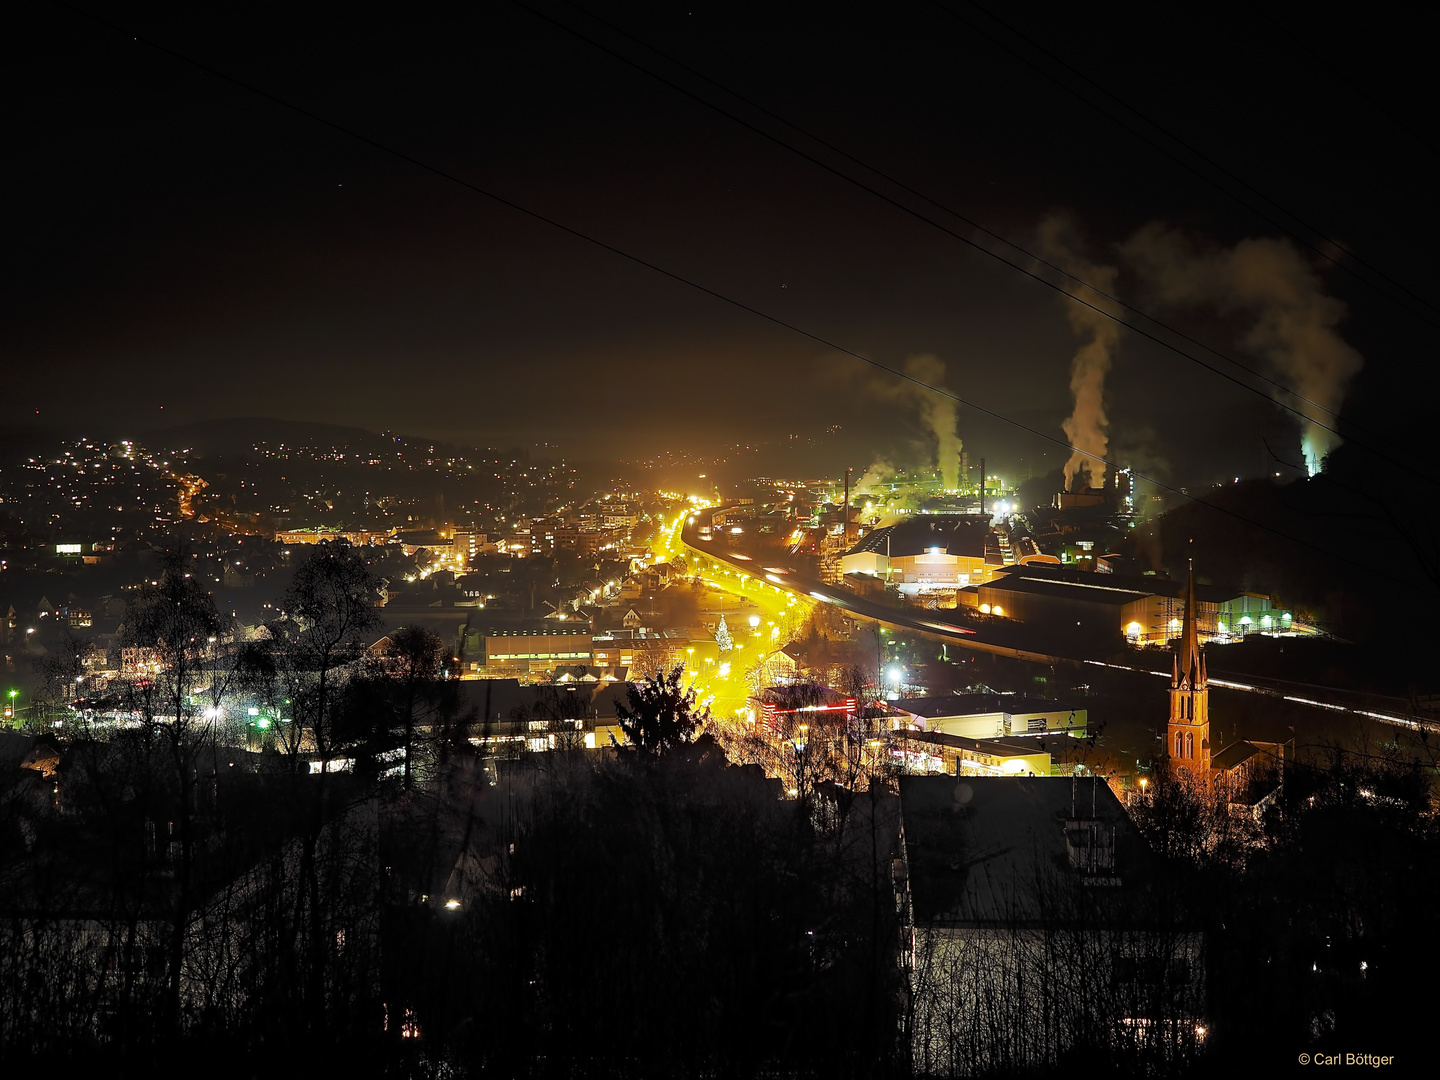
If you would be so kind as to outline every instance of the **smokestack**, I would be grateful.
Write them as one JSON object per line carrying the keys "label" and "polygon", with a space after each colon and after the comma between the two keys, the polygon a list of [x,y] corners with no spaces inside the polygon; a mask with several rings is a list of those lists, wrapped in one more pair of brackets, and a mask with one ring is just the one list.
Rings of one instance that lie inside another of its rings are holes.
{"label": "smokestack", "polygon": [[843,514],[843,523],[845,547],[849,549],[850,533],[849,527],[850,519],[850,484],[851,468],[847,467],[845,473],[845,498]]}
{"label": "smokestack", "polygon": [[986,492],[985,488],[986,478],[986,462],[983,456],[981,462],[980,501],[980,508],[982,517],[985,513],[985,506]]}

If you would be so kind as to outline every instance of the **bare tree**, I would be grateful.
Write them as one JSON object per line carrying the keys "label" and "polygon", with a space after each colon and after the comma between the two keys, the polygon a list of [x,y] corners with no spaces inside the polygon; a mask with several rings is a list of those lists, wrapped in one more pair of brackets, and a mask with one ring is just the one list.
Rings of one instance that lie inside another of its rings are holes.
{"label": "bare tree", "polygon": [[361,657],[366,644],[361,637],[381,623],[376,606],[380,582],[359,553],[344,540],[313,545],[299,566],[284,599],[285,619],[272,625],[278,674],[290,705],[296,730],[288,748],[296,757],[307,737],[319,761],[328,762],[332,753],[342,671]]}
{"label": "bare tree", "polygon": [[331,1018],[326,986],[339,955],[335,912],[340,908],[338,891],[347,887],[346,862],[337,855],[346,850],[343,806],[331,804],[331,776],[339,735],[345,730],[346,683],[366,650],[364,635],[380,623],[376,607],[380,583],[358,551],[344,541],[315,544],[298,567],[284,601],[285,618],[271,627],[277,686],[289,704],[294,728],[285,736],[293,773],[301,772],[302,752],[309,746],[319,764],[315,787],[303,791],[295,823],[300,834],[294,876],[296,888],[278,893],[291,912],[285,920],[297,942],[303,932],[305,946],[299,956],[307,1022],[313,1029],[326,1030]]}
{"label": "bare tree", "polygon": [[421,727],[432,723],[445,707],[449,680],[441,673],[444,643],[438,635],[423,627],[407,626],[394,631],[384,647],[381,662],[390,685],[395,719],[399,732],[403,754],[403,787],[406,792],[413,790],[415,776],[415,760],[419,745],[417,733]]}
{"label": "bare tree", "polygon": [[176,837],[170,842],[174,867],[174,910],[168,951],[167,1026],[178,1026],[186,929],[194,907],[196,826],[197,757],[205,735],[206,718],[197,703],[197,694],[207,677],[206,659],[222,624],[211,596],[192,575],[184,571],[183,554],[177,551],[168,558],[157,583],[146,588],[127,606],[122,640],[153,657],[149,671],[127,682],[127,695],[132,711],[140,721],[146,749],[158,742],[164,746],[177,783],[173,808]]}
{"label": "bare tree", "polygon": [[41,720],[48,729],[53,721],[67,719],[84,679],[84,659],[89,644],[77,637],[68,625],[64,625],[55,641],[50,643],[45,654],[34,661],[35,672],[39,677],[39,685],[31,709],[32,716]]}

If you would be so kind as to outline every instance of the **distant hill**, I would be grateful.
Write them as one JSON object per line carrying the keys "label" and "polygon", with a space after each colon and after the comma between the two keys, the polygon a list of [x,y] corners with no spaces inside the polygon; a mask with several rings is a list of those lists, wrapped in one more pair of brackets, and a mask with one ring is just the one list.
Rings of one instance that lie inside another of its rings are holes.
{"label": "distant hill", "polygon": [[172,449],[191,448],[197,458],[248,454],[255,443],[347,446],[355,451],[384,452],[398,437],[410,446],[434,446],[437,452],[462,456],[486,450],[530,459],[525,450],[455,442],[425,435],[399,432],[380,433],[353,426],[257,417],[236,417],[151,429],[134,436],[142,445]]}
{"label": "distant hill", "polygon": [[251,417],[239,417],[199,422],[149,430],[138,435],[141,444],[171,448],[191,447],[198,456],[239,453],[248,450],[256,441],[298,443],[323,442],[361,446],[383,442],[386,436],[357,427],[322,423]]}

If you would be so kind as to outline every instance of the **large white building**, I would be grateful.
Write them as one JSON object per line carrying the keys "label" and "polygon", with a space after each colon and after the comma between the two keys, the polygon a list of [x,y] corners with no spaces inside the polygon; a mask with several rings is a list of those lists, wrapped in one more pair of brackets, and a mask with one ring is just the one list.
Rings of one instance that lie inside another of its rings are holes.
{"label": "large white building", "polygon": [[1001,550],[986,516],[957,514],[922,514],[896,525],[875,529],[842,557],[843,574],[864,574],[895,584],[902,593],[948,592],[989,581],[1003,566]]}

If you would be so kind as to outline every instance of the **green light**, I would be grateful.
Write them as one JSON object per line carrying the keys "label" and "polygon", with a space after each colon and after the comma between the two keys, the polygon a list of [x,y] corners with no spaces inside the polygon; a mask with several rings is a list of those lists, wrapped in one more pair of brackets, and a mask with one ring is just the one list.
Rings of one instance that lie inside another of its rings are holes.
{"label": "green light", "polygon": [[270,719],[266,718],[261,718],[256,722],[256,726],[261,730],[268,729],[271,723]]}

